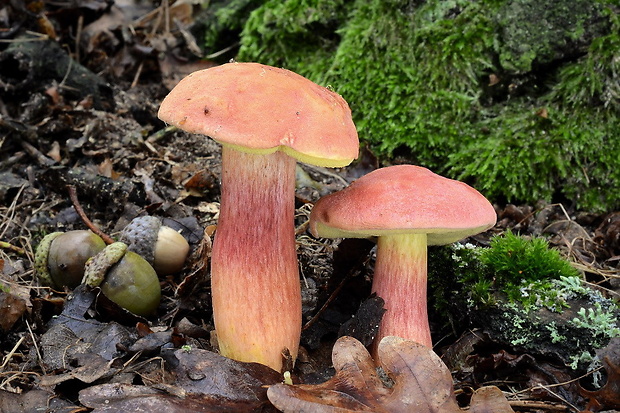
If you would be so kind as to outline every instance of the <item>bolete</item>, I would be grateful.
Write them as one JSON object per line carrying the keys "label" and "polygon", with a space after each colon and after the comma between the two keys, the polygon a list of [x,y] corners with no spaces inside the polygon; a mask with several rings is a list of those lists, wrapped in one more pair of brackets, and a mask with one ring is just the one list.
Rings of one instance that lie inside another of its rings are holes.
{"label": "bolete", "polygon": [[213,247],[211,268],[214,321],[221,354],[234,359],[258,362],[280,370],[282,366],[282,354],[285,349],[296,359],[301,327],[301,298],[294,232],[295,160],[321,166],[344,167],[358,156],[359,142],[348,105],[340,95],[290,71],[255,63],[229,63],[193,73],[178,83],[161,104],[158,116],[167,123],[189,132],[209,136],[222,144],[221,208]]}
{"label": "bolete", "polygon": [[425,168],[411,165],[401,165],[378,169],[360,178],[343,190],[323,197],[316,204],[311,213],[309,227],[312,235],[328,238],[355,238],[378,237],[372,291],[385,300],[386,312],[379,328],[375,343],[387,336],[396,336],[415,341],[430,347],[432,343],[428,321],[426,296],[427,274],[427,245],[441,245],[451,243],[486,230],[496,223],[496,214],[494,208],[484,196],[467,184],[440,176]]}

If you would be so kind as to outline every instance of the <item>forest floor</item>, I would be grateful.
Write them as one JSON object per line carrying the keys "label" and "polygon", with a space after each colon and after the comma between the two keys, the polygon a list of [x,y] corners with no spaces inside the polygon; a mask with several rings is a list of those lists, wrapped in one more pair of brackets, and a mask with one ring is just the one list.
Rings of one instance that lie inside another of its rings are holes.
{"label": "forest floor", "polygon": [[[219,212],[220,147],[211,140],[166,127],[156,116],[160,102],[179,79],[194,71],[216,65],[203,55],[190,31],[194,9],[190,4],[156,8],[149,2],[117,1],[114,7],[103,1],[85,0],[70,3],[14,2],[0,6],[0,138],[0,412],[29,412],[44,405],[52,412],[100,412],[161,410],[174,412],[277,411],[267,400],[265,386],[283,381],[280,375],[266,368],[235,363],[217,356],[211,315],[208,267],[203,265]],[[40,285],[34,274],[34,249],[47,233],[87,228],[85,218],[104,233],[115,237],[135,216],[153,214],[183,233],[192,249],[183,271],[161,279],[162,301],[155,318],[143,319],[110,305],[89,290],[57,291]],[[372,243],[364,241],[343,243],[313,238],[305,229],[312,205],[320,196],[343,188],[356,178],[384,164],[365,148],[359,161],[338,171],[306,166],[298,169],[296,226],[304,299],[304,337],[292,381],[312,385],[333,377],[332,353],[341,323],[351,318],[369,295],[372,266]],[[550,412],[611,411],[620,404],[620,342],[606,348],[612,370],[606,372],[606,389],[592,394],[580,386],[580,376],[568,367],[568,360],[548,360],[496,343],[467,347],[472,331],[484,332],[484,326],[470,326],[452,337],[443,337],[436,353],[463,352],[463,359],[476,360],[471,370],[452,371],[458,403],[468,407],[473,391],[488,385],[500,387],[515,412]],[[534,205],[495,205],[500,219],[495,227],[469,241],[487,246],[491,237],[509,229],[532,236],[545,235],[582,273],[586,284],[617,300],[620,293],[620,213],[597,214],[573,210],[570,205],[544,204]],[[363,409],[362,404],[341,411],[381,411],[379,407]],[[347,342],[339,347],[354,355],[359,349]],[[376,389],[375,400],[385,400],[385,392]],[[385,411],[402,411],[385,402]],[[173,352],[200,348],[200,352]],[[210,381],[204,374],[218,376]],[[366,396],[355,393],[358,401]]]}

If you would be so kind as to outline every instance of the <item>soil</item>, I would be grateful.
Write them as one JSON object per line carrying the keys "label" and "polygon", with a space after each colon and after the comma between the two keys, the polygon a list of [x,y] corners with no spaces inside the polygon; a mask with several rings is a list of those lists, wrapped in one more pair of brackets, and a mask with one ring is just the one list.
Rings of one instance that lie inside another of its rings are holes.
{"label": "soil", "polygon": [[[194,363],[170,356],[170,350],[191,347],[216,352],[211,315],[208,266],[203,265],[218,218],[220,146],[212,140],[167,127],[156,116],[160,101],[177,81],[190,72],[217,64],[204,57],[192,32],[194,9],[190,4],[167,8],[146,2],[80,1],[60,4],[27,0],[0,5],[0,186],[0,352],[0,411],[30,411],[26,406],[48,405],[48,411],[116,411],[99,408],[88,388],[102,385],[135,386],[161,392],[170,375],[179,373],[178,366]],[[379,166],[408,160],[378,160],[365,148],[359,161],[339,171],[300,165],[298,172],[296,227],[304,303],[304,329],[300,356],[294,371],[295,382],[318,383],[332,376],[331,349],[339,335],[353,335],[366,344],[382,311],[374,297],[369,300],[373,243],[366,240],[324,240],[314,238],[305,230],[312,203],[323,195],[344,188],[350,181]],[[163,298],[156,316],[147,319],[127,313],[95,292],[82,289],[61,291],[40,285],[34,274],[34,250],[46,233],[93,227],[115,238],[131,219],[152,214],[183,233],[192,249],[183,271],[160,279]],[[510,229],[530,235],[544,235],[583,271],[585,281],[609,297],[619,298],[620,213],[593,214],[557,204],[542,203],[534,206],[496,204],[500,220],[495,228],[468,241],[486,246],[491,236]],[[454,374],[460,400],[466,406],[468,390],[493,382],[511,395],[515,411],[579,411],[616,408],[608,399],[593,397],[568,384],[553,392],[552,386],[575,381],[577,375],[558,360],[547,360],[534,354],[523,354],[491,339],[470,348],[467,356],[475,359],[476,374],[462,370]],[[214,410],[169,401],[175,394],[167,388],[168,410],[177,411],[271,411],[263,392],[249,395],[238,391],[210,399]],[[441,338],[440,355],[463,348],[475,325]],[[245,383],[257,381],[257,388],[280,381],[280,375],[259,368],[243,371]],[[125,400],[135,399],[135,394],[123,393]],[[167,363],[177,366],[169,372],[163,366]],[[224,366],[222,359],[214,359],[213,363]]]}

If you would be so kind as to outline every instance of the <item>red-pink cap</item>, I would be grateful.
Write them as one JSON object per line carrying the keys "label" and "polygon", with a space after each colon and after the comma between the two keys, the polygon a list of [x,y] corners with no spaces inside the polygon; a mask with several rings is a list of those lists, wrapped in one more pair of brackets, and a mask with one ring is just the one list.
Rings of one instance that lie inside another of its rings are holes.
{"label": "red-pink cap", "polygon": [[195,72],[180,81],[162,102],[158,115],[163,121],[191,133],[207,135],[221,143],[246,152],[266,154],[281,150],[301,161],[321,166],[339,167],[347,165],[358,156],[359,146],[358,137],[349,106],[341,96],[291,71],[255,63],[228,63],[219,66]]}
{"label": "red-pink cap", "polygon": [[467,184],[440,176],[423,167],[408,165],[399,165],[378,169],[358,179],[345,189],[321,198],[313,208],[310,218],[310,231],[316,236],[331,238],[360,238],[393,234],[426,233],[429,245],[441,245],[451,243],[486,230],[496,223],[497,216],[493,207],[485,197]]}

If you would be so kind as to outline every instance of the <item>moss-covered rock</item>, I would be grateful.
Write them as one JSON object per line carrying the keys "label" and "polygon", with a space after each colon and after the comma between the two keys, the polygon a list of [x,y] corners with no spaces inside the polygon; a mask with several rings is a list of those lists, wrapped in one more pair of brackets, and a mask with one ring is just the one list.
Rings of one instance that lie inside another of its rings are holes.
{"label": "moss-covered rock", "polygon": [[577,202],[578,207],[603,210],[620,207],[620,134],[619,103],[620,25],[612,0],[576,0],[568,5],[566,1],[430,0],[365,0],[351,1],[297,0],[267,1],[252,12],[243,29],[238,59],[286,67],[340,92],[350,104],[362,139],[384,154],[404,154],[412,161],[447,176],[467,180],[491,198],[530,202],[562,196]]}
{"label": "moss-covered rock", "polygon": [[535,0],[513,0],[504,2],[497,14],[498,39],[500,43],[498,48],[500,64],[505,70],[514,73],[527,73],[539,66],[547,65],[568,58],[576,58],[586,53],[593,38],[603,35],[609,30],[609,22],[605,19],[601,19],[601,4],[591,0],[550,0],[543,2]]}
{"label": "moss-covered rock", "polygon": [[542,238],[527,238],[508,233],[503,236],[493,238],[490,248],[475,247],[469,244],[457,244],[429,249],[429,280],[432,294],[429,301],[434,311],[429,312],[435,320],[436,330],[447,315],[455,319],[454,324],[466,328],[480,328],[494,340],[525,352],[543,355],[569,364],[574,368],[585,366],[580,363],[591,361],[595,354],[594,349],[605,347],[612,338],[620,336],[620,326],[617,321],[620,311],[618,304],[584,285],[577,270]]}

